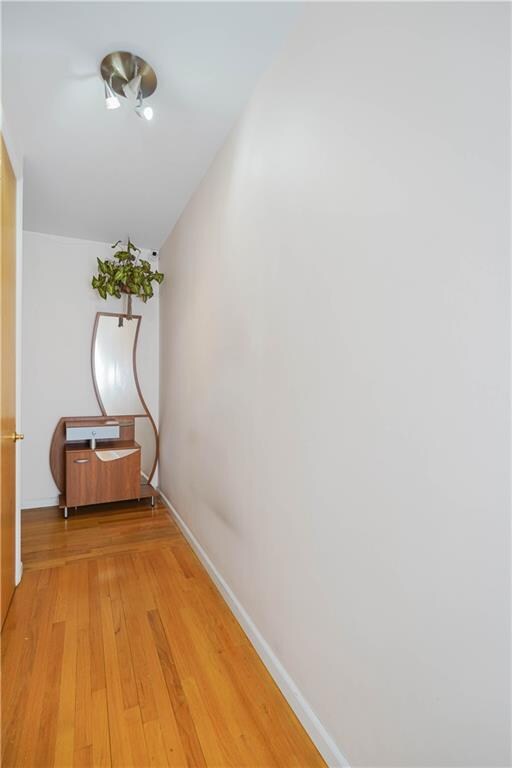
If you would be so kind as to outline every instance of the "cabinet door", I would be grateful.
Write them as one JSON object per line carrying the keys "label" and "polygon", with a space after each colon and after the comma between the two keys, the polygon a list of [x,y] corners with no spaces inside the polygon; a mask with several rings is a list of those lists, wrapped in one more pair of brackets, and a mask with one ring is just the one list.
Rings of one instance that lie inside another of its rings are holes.
{"label": "cabinet door", "polygon": [[127,455],[122,455],[117,458],[104,461],[97,457],[99,453],[112,455],[113,451],[95,451],[97,482],[98,502],[124,500],[139,498],[141,484],[140,465],[141,459],[140,448]]}
{"label": "cabinet door", "polygon": [[96,503],[97,499],[98,485],[96,473],[97,465],[95,458],[94,452],[90,450],[84,450],[82,451],[66,451],[66,504],[69,506],[77,506]]}
{"label": "cabinet door", "polygon": [[140,449],[127,455],[107,461],[99,460],[96,451],[86,450],[80,451],[66,451],[66,506],[78,506],[138,498],[140,494]]}

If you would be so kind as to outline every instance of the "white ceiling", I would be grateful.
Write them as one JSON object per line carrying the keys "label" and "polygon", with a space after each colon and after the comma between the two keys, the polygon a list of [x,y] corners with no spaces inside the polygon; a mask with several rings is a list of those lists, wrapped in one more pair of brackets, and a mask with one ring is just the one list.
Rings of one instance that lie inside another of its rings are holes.
{"label": "white ceiling", "polygon": [[[134,242],[146,248],[160,248],[245,104],[260,74],[272,60],[299,11],[295,3],[197,2],[3,2],[3,100],[7,125],[24,157],[24,227],[29,230],[109,242],[129,234]],[[148,103],[154,107],[154,121],[140,120],[124,102],[121,110],[106,111],[98,66],[106,52],[127,49],[145,58],[156,70],[159,85]]]}

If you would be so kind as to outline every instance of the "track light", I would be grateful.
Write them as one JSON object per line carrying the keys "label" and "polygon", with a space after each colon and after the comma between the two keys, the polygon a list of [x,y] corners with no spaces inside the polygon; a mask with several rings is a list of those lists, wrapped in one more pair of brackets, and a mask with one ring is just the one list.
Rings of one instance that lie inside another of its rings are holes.
{"label": "track light", "polygon": [[105,103],[107,110],[113,110],[118,108],[121,106],[118,97],[114,93],[110,85],[104,80],[105,94]]}
{"label": "track light", "polygon": [[143,96],[141,91],[139,89],[135,111],[138,116],[145,119],[149,121],[153,119],[153,111],[152,107],[148,106],[144,106]]}
{"label": "track light", "polygon": [[105,101],[107,109],[111,110],[119,108],[121,104],[118,97],[124,97],[134,109],[138,116],[148,121],[152,120],[154,115],[152,107],[144,105],[144,99],[148,98],[156,89],[157,79],[154,71],[147,62],[131,53],[122,51],[117,51],[104,57],[100,68],[105,90]]}
{"label": "track light", "polygon": [[135,109],[136,113],[140,118],[144,118],[145,120],[150,121],[153,119],[153,115],[154,113],[152,107],[148,106],[147,106],[143,108],[137,108]]}

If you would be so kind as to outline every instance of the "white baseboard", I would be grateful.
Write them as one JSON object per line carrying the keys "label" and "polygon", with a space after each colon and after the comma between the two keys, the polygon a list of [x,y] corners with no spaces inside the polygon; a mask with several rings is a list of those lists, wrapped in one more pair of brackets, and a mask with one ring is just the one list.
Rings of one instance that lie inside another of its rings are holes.
{"label": "white baseboard", "polygon": [[260,632],[230,587],[224,579],[199,542],[164,493],[158,488],[159,494],[169,509],[177,524],[201,561],[243,629],[274,680],[326,762],[333,768],[350,768],[349,764],[295,683]]}
{"label": "white baseboard", "polygon": [[32,499],[22,500],[21,507],[22,511],[38,508],[49,507],[54,506],[58,506],[59,500],[58,495],[53,497],[49,497],[36,499]]}

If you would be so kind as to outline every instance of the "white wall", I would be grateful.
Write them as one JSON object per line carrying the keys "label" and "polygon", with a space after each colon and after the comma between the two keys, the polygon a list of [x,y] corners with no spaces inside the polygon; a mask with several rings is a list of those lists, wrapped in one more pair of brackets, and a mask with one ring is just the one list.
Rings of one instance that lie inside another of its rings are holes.
{"label": "white wall", "polygon": [[510,270],[509,261],[509,7],[498,3],[341,3],[309,6],[278,59],[261,81],[240,120],[162,250],[160,259],[167,278],[161,293],[161,486],[352,765],[379,766],[503,766],[510,760],[509,573]]}
{"label": "white wall", "polygon": [[[25,232],[23,254],[23,354],[22,377],[22,425],[25,436],[22,449],[22,508],[28,508],[55,502],[58,492],[49,469],[49,450],[54,427],[61,416],[100,415],[93,387],[90,362],[92,331],[97,311],[125,311],[124,301],[110,298],[105,303],[90,286],[91,278],[97,270],[96,257],[104,258],[112,255],[110,244]],[[141,388],[148,407],[158,424],[158,296],[155,292],[155,297],[145,305],[135,298],[132,311],[143,316],[138,343],[137,366]]]}

